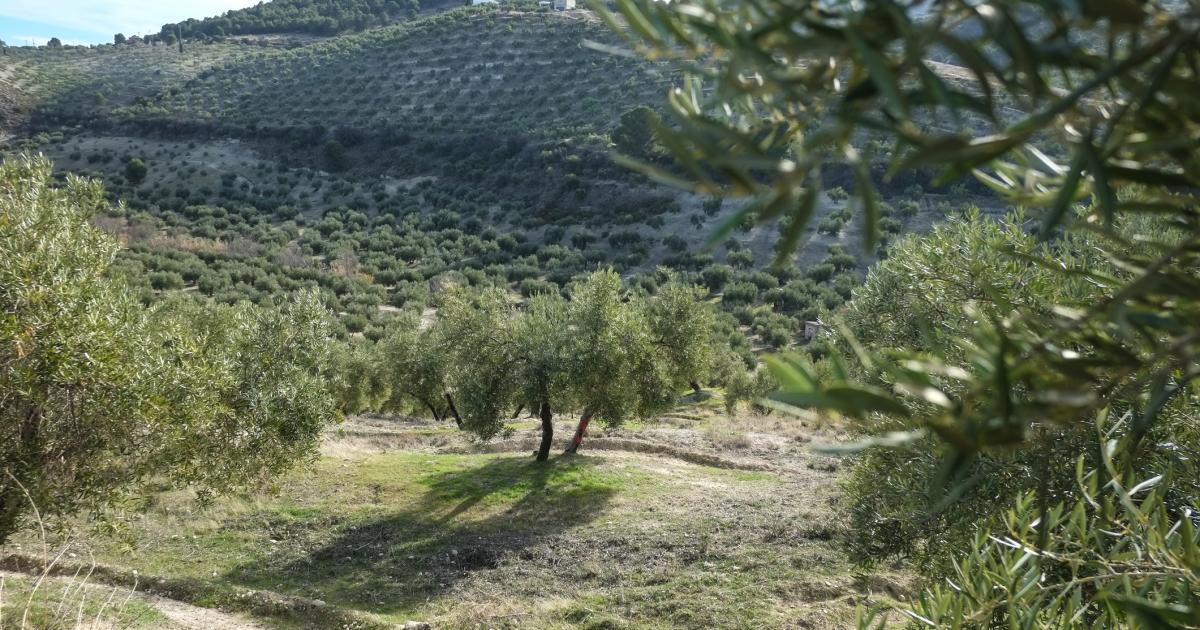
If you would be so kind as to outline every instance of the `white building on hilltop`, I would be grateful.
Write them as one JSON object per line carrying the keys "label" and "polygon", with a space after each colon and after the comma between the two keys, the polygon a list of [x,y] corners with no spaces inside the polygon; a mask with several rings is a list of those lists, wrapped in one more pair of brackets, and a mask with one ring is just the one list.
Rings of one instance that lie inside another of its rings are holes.
{"label": "white building on hilltop", "polygon": [[561,11],[568,10],[572,10],[576,8],[576,0],[553,0],[553,6],[554,10]]}

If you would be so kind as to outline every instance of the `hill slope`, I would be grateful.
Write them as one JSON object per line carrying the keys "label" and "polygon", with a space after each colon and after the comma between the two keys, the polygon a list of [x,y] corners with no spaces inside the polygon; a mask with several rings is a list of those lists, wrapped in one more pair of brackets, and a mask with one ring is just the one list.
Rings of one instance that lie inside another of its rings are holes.
{"label": "hill slope", "polygon": [[[165,291],[192,291],[224,301],[270,300],[301,287],[317,287],[344,317],[348,332],[377,333],[396,308],[423,311],[447,282],[505,286],[522,294],[565,289],[575,275],[612,265],[648,292],[661,282],[660,265],[709,288],[729,314],[724,329],[750,359],[746,336],[762,346],[779,347],[795,342],[804,322],[847,298],[874,252],[860,253],[861,231],[839,190],[824,198],[793,266],[762,270],[773,254],[774,229],[740,230],[713,250],[704,250],[705,239],[739,207],[660,186],[613,164],[611,136],[625,111],[662,102],[672,69],[594,51],[585,41],[614,42],[614,36],[587,11],[550,12],[505,5],[461,8],[355,34],[324,39],[296,38],[185,42],[183,46],[106,46],[93,49],[21,50],[0,59],[0,69],[28,94],[33,120],[6,149],[42,151],[63,170],[98,177],[129,210],[101,221],[130,245],[121,268],[152,300]],[[951,207],[948,194],[904,182],[883,209],[888,236],[928,226]],[[127,178],[126,164],[137,157],[147,166],[145,177]],[[954,203],[983,200],[958,189]]]}
{"label": "hill slope", "polygon": [[363,130],[397,129],[430,134],[485,132],[542,134],[566,130],[605,131],[628,106],[660,100],[665,90],[664,77],[649,74],[649,66],[582,47],[585,40],[612,40],[610,32],[587,12],[556,13],[503,11],[476,7],[285,51],[265,53],[225,64],[165,92],[151,104],[125,112],[129,117],[216,121],[228,128],[279,128],[335,125]]}

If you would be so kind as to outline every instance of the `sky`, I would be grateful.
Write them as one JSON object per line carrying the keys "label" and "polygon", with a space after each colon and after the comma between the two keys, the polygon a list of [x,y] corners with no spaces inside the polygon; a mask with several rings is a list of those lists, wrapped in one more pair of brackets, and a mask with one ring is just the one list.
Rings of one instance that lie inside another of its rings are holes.
{"label": "sky", "polygon": [[257,4],[260,0],[0,0],[0,39],[12,46],[45,44],[51,37],[58,37],[65,44],[89,44],[112,43],[113,35],[119,32],[127,35],[157,33],[163,24],[181,21],[189,17],[202,18]]}

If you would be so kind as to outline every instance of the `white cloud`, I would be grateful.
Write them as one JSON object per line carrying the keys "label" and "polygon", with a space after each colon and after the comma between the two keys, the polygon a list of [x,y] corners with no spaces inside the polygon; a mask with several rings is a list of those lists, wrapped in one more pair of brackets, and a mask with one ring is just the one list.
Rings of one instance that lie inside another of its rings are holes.
{"label": "white cloud", "polygon": [[191,17],[200,18],[221,14],[226,11],[255,5],[260,0],[57,0],[50,2],[43,0],[4,0],[0,5],[0,16],[38,22],[79,31],[111,33],[122,32],[128,34],[157,32],[164,23],[175,22]]}

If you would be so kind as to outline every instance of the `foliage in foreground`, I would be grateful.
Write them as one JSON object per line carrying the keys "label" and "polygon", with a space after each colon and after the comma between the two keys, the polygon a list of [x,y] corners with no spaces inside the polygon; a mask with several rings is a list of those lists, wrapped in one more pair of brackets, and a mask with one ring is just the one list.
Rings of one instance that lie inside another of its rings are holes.
{"label": "foliage in foreground", "polygon": [[336,418],[335,401],[323,375],[329,348],[329,316],[313,295],[301,295],[277,310],[246,306],[208,307],[180,299],[146,310],[120,280],[106,275],[119,247],[87,221],[105,203],[102,189],[96,183],[70,176],[63,187],[54,187],[49,161],[19,158],[0,163],[0,302],[4,310],[0,322],[0,543],[19,528],[33,509],[42,517],[103,507],[140,483],[163,477],[176,484],[195,484],[205,491],[228,492],[283,471],[314,451],[322,427]]}
{"label": "foliage in foreground", "polygon": [[[888,260],[878,264],[839,316],[859,344],[882,356],[935,356],[950,367],[968,365],[976,352],[963,340],[976,321],[996,321],[1017,310],[1032,318],[1051,318],[1055,306],[1092,304],[1104,298],[1104,288],[1080,275],[1063,276],[1057,267],[1119,277],[1125,273],[1098,254],[1104,239],[1076,232],[1050,243],[1042,243],[1022,228],[1019,215],[998,223],[970,213],[935,228],[930,235],[908,238],[894,247]],[[871,563],[910,556],[934,575],[948,571],[957,551],[972,544],[977,525],[994,515],[997,504],[1007,505],[1024,493],[1043,488],[1049,501],[1071,501],[1077,496],[1073,462],[1082,452],[1089,467],[1100,466],[1093,425],[1086,419],[1078,423],[1036,423],[1029,432],[1037,448],[983,451],[965,466],[952,508],[930,512],[930,489],[945,472],[942,461],[945,452],[934,438],[924,437],[902,448],[874,449],[864,453],[847,483],[852,549],[859,562]],[[1170,501],[1177,507],[1195,503],[1200,494],[1200,471],[1188,463],[1188,449],[1200,449],[1194,401],[1182,396],[1163,408],[1158,422],[1147,432],[1135,475],[1152,476],[1174,466],[1177,472]],[[921,428],[921,415],[911,418],[870,419],[861,429],[876,436]],[[858,376],[888,390],[896,383],[887,375],[858,371]],[[953,379],[943,379],[941,386],[953,397],[963,394]],[[921,414],[930,413],[934,406],[908,403]],[[854,352],[848,342],[838,347],[842,355]]]}
{"label": "foliage in foreground", "polygon": [[[1180,508],[1172,495],[1171,476],[1191,473],[1170,473],[1142,479],[1130,474],[1133,435],[1129,431],[1130,415],[1113,422],[1103,413],[1096,424],[1100,466],[1090,469],[1082,456],[1074,463],[1074,499],[1047,505],[1034,489],[1022,493],[1002,516],[994,532],[981,527],[959,556],[947,581],[933,584],[905,613],[918,627],[957,628],[991,627],[1015,620],[1037,627],[1104,628],[1200,628],[1200,610],[1195,603],[1200,590],[1200,515],[1193,508]],[[860,627],[870,627],[880,610],[860,617]]]}
{"label": "foliage in foreground", "polygon": [[[812,214],[824,171],[836,168],[852,173],[865,221],[865,245],[872,246],[879,222],[873,168],[886,160],[889,175],[919,167],[940,169],[942,182],[968,175],[1027,206],[1042,207],[1040,237],[1062,240],[1062,230],[1094,237],[1080,262],[1069,237],[1054,251],[987,250],[989,264],[1045,267],[1043,292],[1031,304],[1003,299],[1022,293],[984,284],[972,302],[939,302],[927,326],[960,337],[953,343],[921,349],[922,334],[870,351],[848,333],[846,344],[859,359],[866,382],[854,378],[835,354],[825,379],[803,361],[776,360],[777,406],[822,408],[877,423],[884,416],[908,429],[877,437],[886,447],[928,439],[926,450],[937,464],[923,508],[935,515],[991,476],[978,463],[1020,451],[1015,460],[1091,454],[1082,439],[1072,446],[1055,442],[1066,431],[1086,433],[1096,417],[1128,415],[1127,438],[1096,454],[1123,464],[1096,468],[1096,489],[1136,488],[1148,467],[1163,476],[1162,498],[1121,500],[1130,533],[1148,543],[1134,549],[1104,544],[1114,513],[1075,507],[1097,495],[1082,479],[1076,494],[1045,466],[1031,468],[1040,483],[1006,528],[1037,522],[1038,539],[1024,563],[1046,566],[1053,533],[1093,561],[1088,587],[1068,590],[1070,606],[1052,599],[1053,585],[980,544],[953,545],[964,586],[931,593],[926,617],[970,627],[1065,627],[1080,624],[1196,627],[1198,577],[1194,566],[1175,564],[1173,553],[1195,549],[1190,539],[1178,544],[1155,531],[1187,528],[1197,499],[1173,476],[1195,475],[1194,464],[1173,465],[1174,444],[1156,442],[1157,434],[1182,410],[1182,427],[1195,426],[1195,382],[1200,373],[1200,216],[1194,191],[1200,188],[1200,103],[1194,96],[1200,52],[1200,10],[1192,3],[1062,3],[1010,0],[987,3],[936,1],[912,8],[895,2],[751,2],[629,0],[619,5],[629,29],[610,19],[642,53],[689,63],[696,76],[671,95],[672,126],[656,130],[688,179],[641,164],[658,178],[703,190],[759,196],[759,203],[747,209],[762,221],[787,216],[779,246],[780,261],[791,255]],[[1106,576],[1105,567],[1140,562],[1138,577]],[[1051,508],[1059,499],[1072,516],[1058,533]],[[1086,297],[1060,293],[1053,284],[1094,287]],[[955,64],[969,79],[951,78],[937,62]],[[996,521],[977,518],[976,526],[986,534]],[[1121,586],[1111,598],[1103,583],[1110,579]],[[1092,207],[1076,212],[1074,203],[1088,196]],[[883,142],[895,144],[888,155],[878,151]]]}

